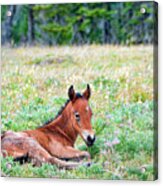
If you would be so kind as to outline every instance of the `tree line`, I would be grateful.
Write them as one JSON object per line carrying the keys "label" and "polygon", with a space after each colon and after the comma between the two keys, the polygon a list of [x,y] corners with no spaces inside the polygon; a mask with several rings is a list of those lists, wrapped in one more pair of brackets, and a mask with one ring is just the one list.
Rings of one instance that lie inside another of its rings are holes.
{"label": "tree line", "polygon": [[39,44],[44,45],[68,45],[94,44],[145,44],[149,44],[153,43],[154,37],[154,27],[157,20],[155,20],[156,8],[154,2],[111,2],[109,3],[78,3],[35,5],[3,5],[1,9],[2,36],[1,38],[2,44],[9,44],[13,46],[26,45],[35,45]]}

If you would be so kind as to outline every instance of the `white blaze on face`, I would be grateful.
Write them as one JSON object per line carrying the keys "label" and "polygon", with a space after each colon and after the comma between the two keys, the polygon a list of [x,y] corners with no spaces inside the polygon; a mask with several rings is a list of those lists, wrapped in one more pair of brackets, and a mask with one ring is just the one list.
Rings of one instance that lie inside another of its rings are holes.
{"label": "white blaze on face", "polygon": [[86,109],[87,113],[89,110],[89,106],[87,106]]}

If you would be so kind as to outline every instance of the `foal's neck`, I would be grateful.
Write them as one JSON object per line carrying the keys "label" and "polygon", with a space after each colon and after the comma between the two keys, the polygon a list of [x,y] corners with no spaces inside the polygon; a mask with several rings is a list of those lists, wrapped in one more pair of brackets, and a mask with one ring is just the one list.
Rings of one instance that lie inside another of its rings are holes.
{"label": "foal's neck", "polygon": [[70,110],[71,106],[70,104],[72,103],[69,103],[65,108],[61,114],[48,125],[45,127],[49,130],[53,131],[55,136],[55,131],[58,132],[56,133],[61,135],[64,140],[67,139],[65,140],[69,141],[69,143],[73,146],[77,138],[78,134],[73,127],[71,117],[71,112]]}

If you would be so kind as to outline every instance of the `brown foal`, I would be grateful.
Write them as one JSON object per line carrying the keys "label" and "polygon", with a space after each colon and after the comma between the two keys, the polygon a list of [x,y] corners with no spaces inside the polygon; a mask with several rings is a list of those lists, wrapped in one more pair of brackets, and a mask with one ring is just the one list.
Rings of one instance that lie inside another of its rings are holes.
{"label": "brown foal", "polygon": [[[57,116],[57,117],[47,124],[41,127],[34,130],[21,131],[21,132],[6,131],[1,137],[1,148],[3,157],[12,156],[16,160],[28,160],[32,161],[34,165],[39,165],[43,163],[49,163],[54,164],[61,168],[73,168],[83,164],[81,160],[86,157],[90,162],[90,154],[86,151],[80,151],[74,148],[74,144],[79,134],[88,146],[92,146],[95,140],[95,135],[92,129],[91,122],[92,112],[90,107],[88,103],[91,93],[90,86],[87,84],[87,88],[82,95],[78,93],[75,93],[73,86],[69,87],[68,93],[69,99],[64,107]],[[74,161],[64,161],[67,160],[79,160],[78,162]]]}

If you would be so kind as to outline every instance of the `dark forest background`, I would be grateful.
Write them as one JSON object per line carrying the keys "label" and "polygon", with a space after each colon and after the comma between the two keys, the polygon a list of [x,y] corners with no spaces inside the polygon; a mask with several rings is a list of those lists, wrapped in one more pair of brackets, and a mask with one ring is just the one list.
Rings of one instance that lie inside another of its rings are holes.
{"label": "dark forest background", "polygon": [[[154,8],[154,2],[119,2],[117,3],[81,3],[59,4],[33,5],[3,5],[1,9],[2,32],[2,44],[9,44],[13,46],[26,45],[57,45],[74,44],[78,45],[85,44],[128,44],[149,44],[153,43],[154,35],[154,17],[155,13]],[[11,11],[11,16],[7,16],[7,11]],[[146,12],[142,13],[140,9],[145,8]]]}

